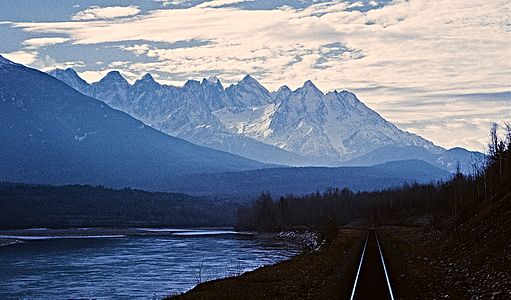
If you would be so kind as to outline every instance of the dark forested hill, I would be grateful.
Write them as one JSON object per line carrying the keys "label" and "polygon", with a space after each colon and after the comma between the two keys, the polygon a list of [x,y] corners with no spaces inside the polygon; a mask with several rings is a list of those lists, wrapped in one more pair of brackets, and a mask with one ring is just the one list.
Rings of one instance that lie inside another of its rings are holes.
{"label": "dark forested hill", "polygon": [[152,193],[129,189],[117,190],[100,187],[83,186],[77,185],[59,187],[55,186],[0,183],[0,228],[57,227],[126,227],[135,226],[139,227],[156,226],[182,227],[191,226],[213,226],[232,225],[235,218],[236,204],[228,201],[218,201],[201,199],[182,194],[158,193]]}
{"label": "dark forested hill", "polygon": [[277,168],[245,171],[241,172],[230,172],[215,174],[203,174],[187,176],[180,178],[169,185],[169,191],[182,192],[194,195],[245,195],[253,197],[264,191],[268,191],[275,196],[290,194],[301,195],[318,191],[323,191],[330,187],[350,188],[355,191],[369,191],[387,188],[394,186],[399,186],[406,182],[411,183],[417,182],[422,183],[427,183],[449,178],[451,173],[419,160],[403,160],[367,167],[349,167],[327,168],[323,167],[291,168]]}
{"label": "dark forested hill", "polygon": [[[505,124],[506,135],[502,138],[498,137],[496,124],[492,127],[487,159],[484,167],[479,169],[472,175],[467,176],[459,172],[452,175],[450,179],[435,183],[423,184],[419,183],[409,184],[372,192],[354,192],[349,189],[338,189],[339,185],[332,185],[331,189],[322,190],[303,196],[287,195],[278,199],[267,193],[262,193],[252,206],[247,209],[242,209],[239,218],[240,226],[262,229],[279,229],[295,226],[316,226],[328,221],[335,221],[339,224],[347,224],[351,222],[373,226],[384,225],[421,225],[432,224],[441,228],[457,228],[462,231],[487,226],[494,226],[490,231],[480,230],[486,240],[486,234],[499,234],[496,229],[504,226],[509,218],[509,198],[511,191],[511,125]],[[388,164],[375,167],[380,170],[369,169],[372,176],[384,171],[387,175],[412,172],[415,166],[418,170],[425,170],[423,166],[398,161],[397,172]]]}

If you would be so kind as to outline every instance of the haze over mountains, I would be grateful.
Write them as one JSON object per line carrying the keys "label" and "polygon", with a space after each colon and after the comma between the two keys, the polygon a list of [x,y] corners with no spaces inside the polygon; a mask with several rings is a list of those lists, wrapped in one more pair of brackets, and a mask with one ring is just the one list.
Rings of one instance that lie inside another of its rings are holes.
{"label": "haze over mountains", "polygon": [[59,184],[72,183],[82,183],[120,187],[140,187],[148,189],[162,189],[171,179],[188,174],[247,170],[268,167],[261,163],[227,153],[199,146],[165,134],[144,124],[123,112],[113,109],[99,100],[83,95],[62,82],[44,73],[9,61],[0,56],[0,152],[2,156],[0,163],[0,181]]}
{"label": "haze over mountains", "polygon": [[292,92],[286,85],[274,92],[270,92],[250,75],[245,76],[241,81],[226,88],[214,77],[200,81],[188,80],[183,87],[163,85],[156,82],[149,73],[131,85],[116,71],[110,72],[98,82],[88,84],[72,69],[61,70],[57,69],[49,73],[80,92],[103,101],[114,108],[124,111],[147,124],[168,134],[205,146],[228,152],[263,162],[295,166],[367,166],[396,160],[419,159],[452,172],[459,166],[463,172],[471,172],[473,163],[480,161],[484,155],[459,148],[446,150],[417,135],[401,130],[362,103],[353,93],[347,91],[323,93],[310,81],[306,81],[303,86]]}
{"label": "haze over mountains", "polygon": [[345,187],[355,191],[371,191],[400,186],[406,182],[428,183],[450,178],[451,174],[447,171],[433,166],[421,160],[400,160],[372,166],[362,167],[287,167],[259,169],[237,172],[228,172],[216,174],[196,174],[184,176],[173,182],[171,191],[176,191],[197,196],[204,196],[211,195],[231,197],[237,196],[252,197],[264,191],[268,191],[275,197],[284,196],[288,194],[303,195],[325,190],[332,187]]}
{"label": "haze over mountains", "polygon": [[[81,87],[82,91],[108,100],[101,101],[83,94],[52,76],[10,61],[0,56],[0,152],[0,181],[13,182],[55,184],[88,184],[115,187],[130,187],[162,191],[185,192],[196,195],[253,196],[266,189],[277,194],[294,193],[309,193],[329,187],[346,187],[356,190],[371,190],[400,185],[404,182],[429,182],[447,178],[451,173],[420,160],[391,159],[401,161],[366,167],[311,167],[295,168],[263,163],[226,152],[200,146],[166,134],[123,112],[110,107],[106,102],[119,108],[124,105],[127,112],[140,114],[151,120],[159,120],[158,127],[183,135],[221,146],[226,144],[240,152],[263,156],[269,155],[275,161],[293,161],[297,164],[320,163],[329,162],[318,154],[325,153],[325,158],[342,157],[334,148],[325,148],[319,140],[306,134],[300,148],[290,141],[299,139],[298,135],[289,136],[288,143],[297,153],[265,143],[270,139],[277,140],[291,131],[291,116],[295,116],[303,126],[309,126],[318,120],[312,112],[296,110],[301,102],[305,110],[315,103],[324,109],[325,120],[332,120],[332,105],[346,106],[344,113],[355,121],[358,127],[375,126],[378,135],[395,131],[394,137],[402,136],[402,143],[410,143],[435,158],[448,152],[419,137],[401,131],[366,107],[348,92],[322,94],[310,83],[294,92],[282,90],[271,95],[249,75],[240,83],[224,89],[218,80],[190,81],[182,88],[163,86],[146,76],[131,86],[115,71],[99,82],[89,86],[69,69],[61,74],[74,75],[66,81]],[[228,125],[241,121],[252,122],[248,114],[258,115],[258,110],[274,110],[267,120],[269,131],[259,137],[248,129],[233,131]],[[367,156],[364,163],[376,163],[379,159]],[[365,123],[364,118],[374,119],[381,123]],[[313,147],[304,147],[311,141],[320,143]],[[285,98],[285,93],[291,93],[285,102],[277,102]],[[375,146],[360,144],[366,150]],[[325,131],[329,131],[318,127],[316,132]],[[279,110],[287,105],[286,110]]]}

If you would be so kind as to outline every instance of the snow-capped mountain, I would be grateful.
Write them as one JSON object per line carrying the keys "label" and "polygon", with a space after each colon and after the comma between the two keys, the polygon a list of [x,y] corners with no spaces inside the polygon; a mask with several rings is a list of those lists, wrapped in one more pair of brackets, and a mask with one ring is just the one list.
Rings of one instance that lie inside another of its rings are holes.
{"label": "snow-capped mountain", "polygon": [[[268,165],[228,153],[207,148],[170,136],[152,128],[122,111],[116,110],[96,99],[86,96],[60,81],[42,72],[9,61],[0,56],[0,152],[2,156],[0,160],[0,181],[59,184],[81,183],[122,187],[128,186],[149,189],[163,190],[169,187],[169,180],[188,174],[201,173],[216,173],[264,168]],[[123,79],[113,74],[104,81],[109,81],[115,85]],[[123,92],[121,84],[118,92]]]}
{"label": "snow-capped mountain", "polygon": [[333,162],[338,161],[343,161],[359,156],[386,145],[403,146],[418,146],[437,153],[442,150],[430,142],[416,135],[403,131],[384,119],[357,99],[354,94],[344,91],[340,93],[336,91],[325,94],[318,89],[311,81],[306,81],[303,86],[295,91],[291,91],[284,87],[273,95],[275,100],[267,105],[255,107],[246,107],[242,109],[229,107],[213,112],[222,122],[225,126],[236,132],[299,154],[303,156],[315,158],[326,158]]}
{"label": "snow-capped mountain", "polygon": [[51,71],[50,74],[84,94],[98,99],[117,109],[122,110],[156,129],[197,144],[243,156],[252,159],[268,163],[292,165],[298,165],[308,160],[299,155],[269,144],[264,143],[231,131],[212,113],[222,107],[238,107],[244,105],[227,96],[224,88],[219,80],[215,78],[205,79],[201,82],[190,79],[182,88],[158,84],[148,73],[131,85],[117,72],[110,72],[98,82],[85,86],[81,85],[83,81],[73,69]]}
{"label": "snow-capped mountain", "polygon": [[300,166],[310,165],[337,166],[357,162],[357,158],[361,158],[383,147],[397,147],[402,155],[400,159],[417,158],[416,151],[424,151],[431,155],[429,162],[453,172],[456,159],[455,155],[443,155],[446,150],[417,135],[401,130],[365,105],[352,93],[347,91],[322,93],[311,81],[306,81],[303,86],[293,91],[284,85],[275,92],[270,92],[250,75],[245,76],[241,81],[226,88],[214,77],[200,81],[188,80],[183,87],[178,87],[158,84],[149,73],[131,85],[117,72],[111,72],[98,82],[87,85],[72,69],[51,71],[52,75],[85,94],[103,101],[113,107],[126,112],[157,129],[192,142],[264,162]]}

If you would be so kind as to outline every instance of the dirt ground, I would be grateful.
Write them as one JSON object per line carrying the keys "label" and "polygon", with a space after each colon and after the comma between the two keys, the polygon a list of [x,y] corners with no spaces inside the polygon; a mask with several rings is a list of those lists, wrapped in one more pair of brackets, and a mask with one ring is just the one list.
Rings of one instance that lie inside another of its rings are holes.
{"label": "dirt ground", "polygon": [[430,228],[420,228],[386,227],[379,230],[384,239],[387,252],[393,253],[390,264],[393,271],[400,279],[396,281],[401,292],[405,293],[407,299],[511,299],[511,193],[497,200],[481,206],[474,215],[469,216],[466,221],[460,224],[454,224],[447,222],[441,226]]}

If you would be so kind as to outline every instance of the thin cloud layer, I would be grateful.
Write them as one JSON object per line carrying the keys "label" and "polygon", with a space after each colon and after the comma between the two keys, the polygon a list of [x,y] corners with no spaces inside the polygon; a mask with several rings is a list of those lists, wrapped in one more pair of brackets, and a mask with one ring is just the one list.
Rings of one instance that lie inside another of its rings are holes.
{"label": "thin cloud layer", "polygon": [[37,48],[45,46],[58,44],[66,42],[70,40],[69,38],[55,37],[45,37],[41,38],[35,38],[29,39],[24,41],[23,44],[27,45],[28,47]]}
{"label": "thin cloud layer", "polygon": [[30,65],[36,61],[37,59],[38,54],[37,52],[17,51],[13,51],[15,52],[4,53],[0,53],[3,56],[8,59],[17,63],[25,64],[26,65]]}
{"label": "thin cloud layer", "polygon": [[140,9],[136,6],[130,6],[124,7],[120,6],[106,7],[101,7],[93,6],[79,12],[71,17],[71,20],[80,21],[85,20],[112,19],[122,17],[126,17],[133,16],[139,13]]}

